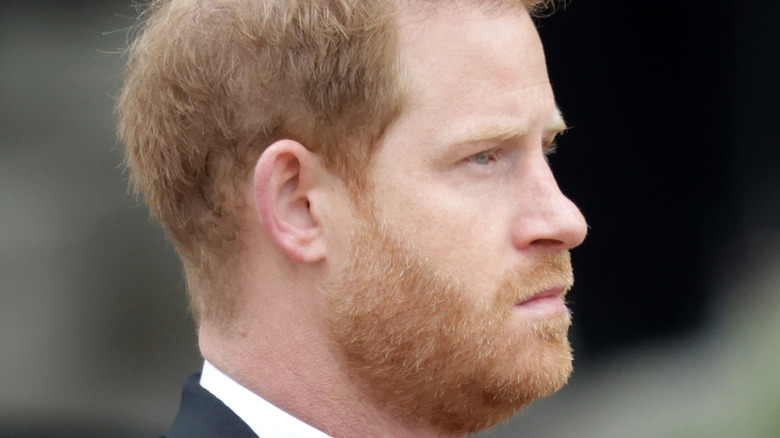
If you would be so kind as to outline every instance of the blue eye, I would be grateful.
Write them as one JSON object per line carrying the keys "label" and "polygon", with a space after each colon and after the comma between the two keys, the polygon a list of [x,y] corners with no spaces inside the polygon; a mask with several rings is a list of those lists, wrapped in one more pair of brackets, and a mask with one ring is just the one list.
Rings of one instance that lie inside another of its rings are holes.
{"label": "blue eye", "polygon": [[474,162],[478,164],[483,165],[488,164],[491,160],[493,153],[493,151],[483,151],[478,153],[471,156],[470,159]]}

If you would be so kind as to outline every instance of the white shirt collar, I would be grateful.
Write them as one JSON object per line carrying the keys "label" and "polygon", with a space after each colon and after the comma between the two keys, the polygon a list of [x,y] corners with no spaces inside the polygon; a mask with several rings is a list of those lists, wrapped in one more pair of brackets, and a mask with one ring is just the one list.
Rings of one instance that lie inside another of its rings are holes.
{"label": "white shirt collar", "polygon": [[275,406],[261,397],[244,387],[223,373],[207,361],[205,360],[199,384],[219,399],[243,420],[259,437],[266,438],[333,438],[307,424]]}

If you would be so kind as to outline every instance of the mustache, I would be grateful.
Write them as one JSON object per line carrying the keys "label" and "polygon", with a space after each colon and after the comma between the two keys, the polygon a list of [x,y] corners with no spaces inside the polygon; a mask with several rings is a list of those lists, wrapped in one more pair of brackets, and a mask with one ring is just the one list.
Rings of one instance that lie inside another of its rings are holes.
{"label": "mustache", "polygon": [[573,268],[571,262],[570,252],[569,250],[545,254],[538,256],[530,262],[530,266],[524,269],[513,271],[507,274],[500,284],[499,293],[495,295],[499,305],[513,305],[518,302],[524,301],[542,292],[558,288],[563,289],[565,295],[573,287],[574,281]]}

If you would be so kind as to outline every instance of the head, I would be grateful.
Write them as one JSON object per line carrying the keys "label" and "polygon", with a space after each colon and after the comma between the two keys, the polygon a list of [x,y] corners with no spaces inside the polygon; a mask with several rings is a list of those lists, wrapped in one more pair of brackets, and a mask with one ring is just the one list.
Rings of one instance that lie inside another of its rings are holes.
{"label": "head", "polygon": [[[234,256],[240,252],[241,214],[250,202],[241,194],[241,187],[249,178],[255,162],[268,145],[282,138],[294,139],[322,157],[327,166],[355,193],[360,193],[365,169],[384,130],[399,115],[406,93],[397,61],[398,30],[392,2],[377,0],[352,1],[152,0],[143,14],[138,36],[129,48],[125,84],[118,100],[119,134],[126,146],[126,156],[133,188],[144,197],[153,215],[161,222],[180,255],[186,270],[194,317],[230,320],[240,294],[229,285]],[[520,2],[533,9],[541,1]]]}
{"label": "head", "polygon": [[242,245],[240,237],[245,212],[252,209],[241,188],[250,180],[256,160],[268,146],[281,139],[293,139],[315,153],[356,193],[362,182],[360,170],[365,167],[380,135],[400,111],[404,95],[396,63],[397,32],[390,3],[379,0],[340,0],[325,2],[317,0],[152,0],[144,13],[140,32],[129,48],[124,88],[118,100],[119,133],[126,146],[126,156],[133,188],[144,196],[153,215],[161,222],[183,261],[195,318],[229,323],[240,303],[240,287],[231,281]]}
{"label": "head", "polygon": [[[562,300],[573,281],[568,251],[584,239],[585,223],[576,207],[559,192],[545,156],[565,124],[555,104],[540,43],[529,14],[535,4],[518,1],[330,1],[184,0],[154,3],[142,33],[131,48],[126,84],[119,102],[120,132],[127,145],[132,179],[172,238],[186,268],[193,306],[202,323],[229,325],[241,308],[246,286],[231,281],[249,251],[265,251],[243,245],[258,226],[269,238],[270,249],[286,255],[291,266],[319,265],[312,285],[323,299],[322,315],[341,364],[358,388],[395,415],[457,434],[477,430],[507,418],[526,403],[561,388],[571,371],[571,353],[566,334],[571,320]],[[326,230],[321,245],[316,234],[299,231],[312,225]],[[303,167],[314,167],[322,178],[299,176]],[[276,185],[273,175],[295,175]],[[328,182],[323,190],[308,190],[319,181]],[[277,212],[288,216],[280,223]]]}

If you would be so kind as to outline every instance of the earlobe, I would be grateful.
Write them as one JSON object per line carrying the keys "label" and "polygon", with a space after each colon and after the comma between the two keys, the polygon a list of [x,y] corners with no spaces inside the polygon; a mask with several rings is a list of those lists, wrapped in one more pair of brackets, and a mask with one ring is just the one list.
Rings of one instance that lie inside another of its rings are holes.
{"label": "earlobe", "polygon": [[253,191],[258,214],[263,225],[274,242],[291,258],[302,263],[312,263],[324,259],[324,244],[320,219],[313,212],[311,202],[311,194],[318,184],[318,168],[321,164],[318,157],[299,143],[292,140],[281,140],[272,144],[265,150],[256,163],[253,181]]}

